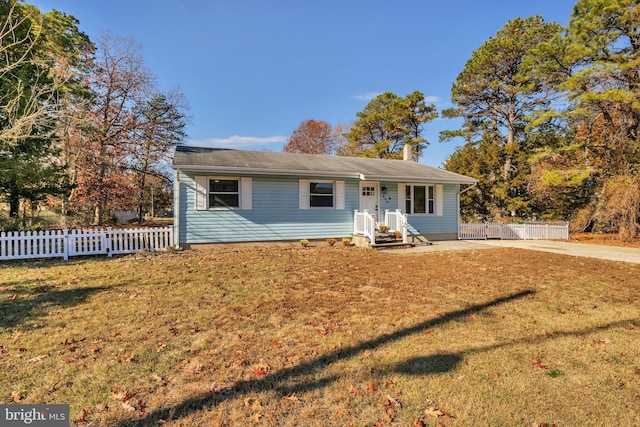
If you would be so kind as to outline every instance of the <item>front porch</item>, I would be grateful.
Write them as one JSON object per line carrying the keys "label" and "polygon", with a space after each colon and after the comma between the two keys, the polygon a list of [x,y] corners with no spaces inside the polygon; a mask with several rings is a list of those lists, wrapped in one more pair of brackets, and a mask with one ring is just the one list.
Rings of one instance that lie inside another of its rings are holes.
{"label": "front porch", "polygon": [[360,247],[368,247],[377,249],[399,247],[412,247],[416,245],[409,241],[407,216],[398,209],[394,211],[385,210],[382,221],[378,221],[375,215],[370,214],[367,210],[361,211],[354,211],[354,229],[352,241],[353,244]]}

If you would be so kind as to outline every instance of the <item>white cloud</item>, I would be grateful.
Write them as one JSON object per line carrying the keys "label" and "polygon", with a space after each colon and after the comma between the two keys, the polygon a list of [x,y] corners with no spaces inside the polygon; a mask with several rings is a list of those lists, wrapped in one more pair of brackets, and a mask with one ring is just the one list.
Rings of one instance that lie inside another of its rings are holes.
{"label": "white cloud", "polygon": [[212,138],[196,140],[192,139],[187,141],[186,145],[190,146],[194,146],[218,148],[247,149],[272,148],[273,144],[283,144],[287,142],[288,137],[286,136],[279,135],[268,137],[259,137],[234,135],[227,138]]}
{"label": "white cloud", "polygon": [[372,100],[382,93],[379,92],[367,92],[365,93],[351,96],[350,98],[352,99],[359,100],[363,100],[368,101]]}
{"label": "white cloud", "polygon": [[441,99],[440,97],[436,96],[425,96],[425,102],[428,104],[434,104],[438,103]]}

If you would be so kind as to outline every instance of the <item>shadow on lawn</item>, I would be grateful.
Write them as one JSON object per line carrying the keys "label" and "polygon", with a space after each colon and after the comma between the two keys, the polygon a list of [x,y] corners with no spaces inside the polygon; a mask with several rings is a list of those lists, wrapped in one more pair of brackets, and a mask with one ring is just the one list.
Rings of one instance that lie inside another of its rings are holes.
{"label": "shadow on lawn", "polygon": [[32,289],[27,292],[23,290],[13,294],[17,297],[13,299],[8,296],[0,303],[0,328],[10,328],[20,326],[25,322],[49,314],[47,309],[57,307],[64,308],[73,306],[82,303],[91,295],[98,292],[113,289],[113,287],[83,287],[63,290],[59,291],[50,286],[45,285]]}
{"label": "shadow on lawn", "polygon": [[[314,382],[300,382],[294,385],[288,384],[297,378],[323,369],[333,363],[354,357],[361,353],[424,331],[442,324],[456,320],[492,307],[531,295],[534,291],[526,290],[481,304],[474,305],[465,309],[457,310],[427,321],[388,334],[384,334],[378,337],[347,348],[340,349],[292,367],[283,369],[258,380],[245,381],[238,381],[233,385],[217,391],[204,394],[196,398],[186,400],[174,406],[156,410],[143,419],[137,420],[124,420],[119,426],[155,426],[161,420],[174,419],[203,409],[217,406],[221,402],[252,392],[259,392],[269,390],[274,390],[284,395],[294,392],[304,392],[324,387],[335,381],[336,377],[326,377]],[[437,362],[437,369],[433,373],[445,372],[454,368],[459,361],[460,356],[453,354],[442,354],[423,358],[431,360],[422,360],[417,364]],[[412,361],[407,362],[407,369],[411,369]]]}

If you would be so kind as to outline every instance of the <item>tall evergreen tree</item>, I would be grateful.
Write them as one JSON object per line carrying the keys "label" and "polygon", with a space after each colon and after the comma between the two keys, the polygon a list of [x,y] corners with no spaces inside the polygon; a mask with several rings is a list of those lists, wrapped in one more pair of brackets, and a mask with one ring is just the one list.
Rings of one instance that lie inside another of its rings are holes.
{"label": "tall evergreen tree", "polygon": [[422,135],[422,128],[425,123],[436,118],[438,114],[434,105],[426,103],[423,93],[416,91],[403,98],[390,92],[386,92],[378,96],[367,104],[362,112],[357,113],[358,118],[345,135],[348,142],[342,150],[342,154],[366,157],[374,157],[396,159],[402,158],[402,151],[405,145],[411,146],[417,157],[429,143]]}
{"label": "tall evergreen tree", "polygon": [[[545,22],[540,16],[525,18],[517,18],[510,21],[496,34],[475,51],[454,83],[452,89],[452,100],[456,107],[442,112],[444,117],[459,117],[463,119],[463,126],[461,130],[441,132],[441,140],[445,141],[457,136],[465,137],[469,145],[466,150],[487,145],[487,138],[493,139],[491,146],[499,147],[501,163],[498,169],[485,171],[480,180],[493,183],[483,191],[490,191],[492,196],[486,196],[484,200],[491,200],[491,212],[498,216],[510,214],[522,216],[530,213],[529,201],[526,192],[526,177],[528,173],[527,154],[529,144],[525,130],[533,114],[551,104],[554,93],[548,91],[544,81],[533,72],[534,62],[530,51],[541,43],[554,37],[562,28],[557,24]],[[447,162],[446,168],[454,167]],[[457,159],[451,158],[451,164]],[[468,172],[457,169],[462,173]]]}

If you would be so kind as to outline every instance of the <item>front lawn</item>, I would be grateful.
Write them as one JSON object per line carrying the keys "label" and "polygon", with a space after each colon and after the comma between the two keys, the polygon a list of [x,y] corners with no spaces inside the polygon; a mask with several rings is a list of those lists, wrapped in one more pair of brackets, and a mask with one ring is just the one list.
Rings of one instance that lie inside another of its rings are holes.
{"label": "front lawn", "polygon": [[3,403],[70,403],[72,424],[84,426],[206,426],[229,425],[318,426],[429,426],[636,425],[640,416],[640,266],[515,249],[501,249],[404,255],[334,246],[323,248],[222,249],[204,252],[0,265],[0,397]]}

